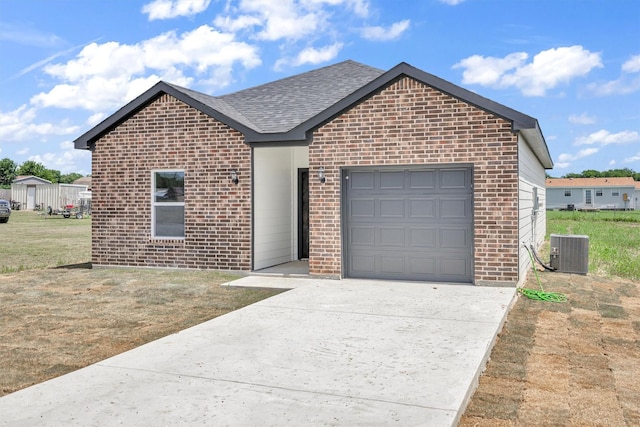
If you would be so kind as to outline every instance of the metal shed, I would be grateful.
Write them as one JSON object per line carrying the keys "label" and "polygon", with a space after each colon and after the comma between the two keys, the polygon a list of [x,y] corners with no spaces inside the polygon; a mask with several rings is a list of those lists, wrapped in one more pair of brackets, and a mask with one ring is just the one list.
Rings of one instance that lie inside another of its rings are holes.
{"label": "metal shed", "polygon": [[50,206],[54,209],[58,209],[70,205],[79,205],[81,199],[80,194],[87,191],[87,185],[63,184],[55,184],[41,178],[33,176],[18,177],[12,184],[11,191],[11,200],[15,203],[20,205],[20,209],[33,210],[43,210]]}

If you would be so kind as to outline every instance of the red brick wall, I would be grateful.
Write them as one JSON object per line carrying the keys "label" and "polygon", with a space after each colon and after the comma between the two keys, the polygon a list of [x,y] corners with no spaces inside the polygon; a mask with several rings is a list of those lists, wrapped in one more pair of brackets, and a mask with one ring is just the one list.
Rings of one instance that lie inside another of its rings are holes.
{"label": "red brick wall", "polygon": [[[249,270],[251,249],[250,150],[240,133],[168,95],[163,95],[97,141],[92,158],[92,190],[93,194],[92,217],[92,262],[97,265],[114,265],[218,269],[225,270]],[[151,173],[152,169],[181,169],[185,171],[185,240],[153,239],[151,233]],[[230,180],[230,169],[237,169],[240,180],[236,186]]]}
{"label": "red brick wall", "polygon": [[409,78],[405,77],[321,127],[315,132],[309,148],[309,165],[311,174],[315,174],[320,166],[324,166],[327,179],[325,185],[311,179],[310,192],[310,273],[321,275],[341,275],[340,166],[440,164],[472,163],[474,173],[474,280],[476,284],[495,283],[515,284],[518,279],[518,182],[517,134],[511,133],[511,123]]}

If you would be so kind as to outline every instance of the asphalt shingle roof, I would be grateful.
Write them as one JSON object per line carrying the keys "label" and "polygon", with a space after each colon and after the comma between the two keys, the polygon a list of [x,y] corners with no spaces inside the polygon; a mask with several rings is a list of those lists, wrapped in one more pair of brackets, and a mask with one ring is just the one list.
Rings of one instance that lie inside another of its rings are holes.
{"label": "asphalt shingle roof", "polygon": [[514,132],[520,132],[547,170],[554,165],[536,119],[465,89],[404,63],[399,64],[387,72],[350,60],[342,62],[251,88],[221,96],[213,96],[164,82],[160,82],[74,141],[77,149],[90,149],[101,136],[121,123],[164,93],[171,95],[217,120],[244,134],[246,143],[295,142],[309,142],[311,131],[329,120],[397,79],[407,76],[470,104],[510,121]]}
{"label": "asphalt shingle roof", "polygon": [[384,71],[352,61],[345,61],[340,63],[230,94],[220,98],[238,110],[254,124],[258,127],[258,131],[265,133],[275,133],[286,132],[290,130],[330,107],[384,73]]}
{"label": "asphalt shingle roof", "polygon": [[546,187],[635,187],[636,183],[632,177],[610,177],[608,178],[548,178],[546,181]]}
{"label": "asphalt shingle roof", "polygon": [[212,96],[174,85],[169,85],[177,90],[225,115],[230,118],[259,133],[285,133],[330,107],[381,75],[385,71],[349,60],[343,62],[222,96]]}

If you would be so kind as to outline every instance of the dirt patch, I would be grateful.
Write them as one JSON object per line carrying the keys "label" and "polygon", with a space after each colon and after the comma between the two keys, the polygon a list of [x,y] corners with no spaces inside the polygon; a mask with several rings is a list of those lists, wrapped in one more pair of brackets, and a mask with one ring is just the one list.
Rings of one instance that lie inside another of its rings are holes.
{"label": "dirt patch", "polygon": [[[640,425],[640,309],[640,284],[624,280],[541,272],[540,277],[545,290],[565,293],[570,300],[563,304],[535,301],[520,297],[512,310],[492,352],[491,358],[460,424],[464,426],[576,425],[609,426]],[[537,288],[534,275],[530,275],[526,288]]]}
{"label": "dirt patch", "polygon": [[0,299],[2,306],[0,319],[0,396],[80,368],[234,310],[277,293],[273,291],[223,288],[218,285],[236,277],[215,272],[118,269],[88,269],[86,263],[83,268],[59,268],[25,271],[0,275]]}

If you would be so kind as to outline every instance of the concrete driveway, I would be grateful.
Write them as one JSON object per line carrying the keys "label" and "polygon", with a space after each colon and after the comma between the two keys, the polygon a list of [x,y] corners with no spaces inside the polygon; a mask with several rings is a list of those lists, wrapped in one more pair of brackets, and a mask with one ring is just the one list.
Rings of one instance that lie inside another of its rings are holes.
{"label": "concrete driveway", "polygon": [[436,284],[351,280],[339,281],[248,276],[232,285],[295,288],[286,292],[66,375],[0,398],[0,425],[40,426],[189,425],[243,426],[358,425],[446,426],[455,425],[472,394],[498,332],[515,297],[515,289]]}

